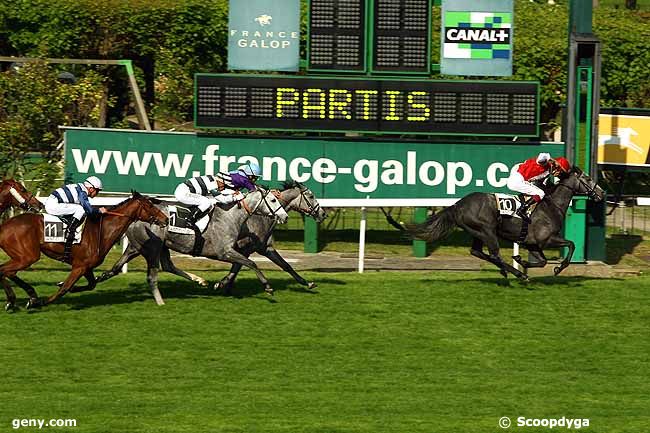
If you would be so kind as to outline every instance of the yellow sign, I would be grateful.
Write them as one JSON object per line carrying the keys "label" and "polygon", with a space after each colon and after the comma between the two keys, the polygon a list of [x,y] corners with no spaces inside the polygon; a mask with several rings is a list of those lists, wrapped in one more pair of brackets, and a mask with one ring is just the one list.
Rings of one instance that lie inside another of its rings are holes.
{"label": "yellow sign", "polygon": [[650,116],[615,115],[611,114],[599,114],[598,164],[610,164],[640,166],[650,166],[648,155],[650,147]]}

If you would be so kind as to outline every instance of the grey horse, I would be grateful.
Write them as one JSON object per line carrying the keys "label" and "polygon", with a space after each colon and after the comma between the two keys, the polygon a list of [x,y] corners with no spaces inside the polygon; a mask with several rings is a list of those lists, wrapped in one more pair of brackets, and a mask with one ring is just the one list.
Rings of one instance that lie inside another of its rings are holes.
{"label": "grey horse", "polygon": [[[250,193],[240,203],[231,205],[226,208],[214,207],[207,226],[203,234],[205,241],[198,255],[210,258],[246,266],[253,270],[267,293],[272,294],[273,290],[268,281],[256,264],[234,248],[243,224],[252,216],[258,216],[282,223],[287,222],[288,216],[273,191],[260,188]],[[147,281],[158,305],[165,304],[158,288],[158,269],[161,264],[163,269],[197,282],[205,287],[208,283],[202,278],[176,268],[170,260],[169,249],[186,254],[192,254],[196,235],[170,232],[168,228],[159,228],[147,223],[133,223],[127,232],[129,246],[122,256],[110,271],[105,272],[98,278],[97,282],[103,281],[117,274],[123,265],[136,256],[141,254],[147,262]],[[158,205],[168,216],[169,210],[167,205]]]}
{"label": "grey horse", "polygon": [[[308,282],[292,268],[273,246],[273,230],[275,226],[275,221],[255,216],[248,219],[242,230],[238,239],[236,248],[239,252],[248,257],[254,252],[266,257],[294,278],[298,283],[311,289],[316,287],[315,282]],[[321,222],[327,217],[327,213],[321,208],[312,191],[300,183],[292,181],[284,183],[283,190],[278,192],[278,198],[287,212],[293,210],[311,217],[317,222]],[[215,289],[222,289],[229,294],[242,265],[234,262],[229,273],[219,282],[215,284]]]}
{"label": "grey horse", "polygon": [[[273,231],[277,223],[270,218],[257,215],[252,215],[245,221],[236,243],[235,248],[238,252],[247,257],[256,252],[268,258],[292,276],[298,283],[311,289],[316,287],[315,282],[308,282],[291,267],[273,246]],[[316,199],[312,191],[300,183],[290,181],[284,183],[282,191],[277,191],[276,196],[286,211],[294,210],[313,218],[320,223],[328,216]],[[164,245],[161,257],[162,269],[203,285],[207,287],[207,281],[197,276],[183,271],[177,268],[171,260],[168,248]],[[119,273],[123,265],[139,255],[140,251],[129,246],[110,271],[103,274],[101,278],[107,279]],[[233,263],[228,275],[215,285],[214,289],[224,289],[228,294],[236,277],[242,266],[240,263]]]}

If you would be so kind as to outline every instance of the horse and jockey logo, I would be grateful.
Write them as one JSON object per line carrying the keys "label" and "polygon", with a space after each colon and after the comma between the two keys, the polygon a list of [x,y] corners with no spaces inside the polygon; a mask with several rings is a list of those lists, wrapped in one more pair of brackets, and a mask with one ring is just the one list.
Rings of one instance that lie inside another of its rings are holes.
{"label": "horse and jockey logo", "polygon": [[267,25],[270,25],[272,20],[272,16],[265,14],[263,14],[253,20],[257,22],[258,22],[259,25],[263,27]]}

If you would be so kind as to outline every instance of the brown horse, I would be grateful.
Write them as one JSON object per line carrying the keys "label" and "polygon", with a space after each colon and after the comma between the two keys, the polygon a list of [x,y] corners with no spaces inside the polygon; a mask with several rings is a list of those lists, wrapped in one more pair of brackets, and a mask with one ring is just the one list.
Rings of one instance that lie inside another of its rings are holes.
{"label": "brown horse", "polygon": [[[142,221],[164,226],[168,224],[168,217],[156,207],[154,201],[134,191],[130,198],[110,208],[97,218],[88,218],[80,244],[73,245],[71,262],[72,270],[57,292],[48,298],[45,304],[52,303],[69,291],[77,292],[94,289],[96,283],[92,270],[101,264],[113,245],[122,237],[131,223],[135,221]],[[63,260],[64,243],[44,243],[43,216],[38,214],[22,214],[5,222],[0,228],[0,247],[11,259],[0,266],[0,280],[7,296],[6,311],[14,311],[16,298],[7,278],[13,281],[27,292],[30,298],[26,308],[36,307],[41,304],[34,288],[15,275],[39,260],[42,253],[56,260]],[[84,275],[89,282],[88,286],[72,287]]]}
{"label": "brown horse", "polygon": [[19,207],[27,211],[31,210],[37,212],[43,210],[44,208],[43,204],[20,183],[12,179],[7,179],[0,182],[0,216],[8,207]]}

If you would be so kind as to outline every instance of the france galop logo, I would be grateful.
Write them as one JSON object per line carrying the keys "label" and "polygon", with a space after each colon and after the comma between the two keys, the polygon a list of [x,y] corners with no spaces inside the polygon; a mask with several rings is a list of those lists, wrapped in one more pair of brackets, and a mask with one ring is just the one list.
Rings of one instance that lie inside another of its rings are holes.
{"label": "france galop logo", "polygon": [[263,14],[253,20],[257,22],[263,27],[267,25],[270,25],[272,20],[272,16],[265,14]]}

